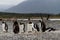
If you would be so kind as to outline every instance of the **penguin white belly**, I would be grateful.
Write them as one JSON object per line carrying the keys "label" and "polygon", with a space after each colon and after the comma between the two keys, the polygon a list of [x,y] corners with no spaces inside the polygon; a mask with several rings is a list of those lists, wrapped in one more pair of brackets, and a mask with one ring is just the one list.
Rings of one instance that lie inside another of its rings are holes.
{"label": "penguin white belly", "polygon": [[27,24],[27,31],[32,31],[32,24]]}
{"label": "penguin white belly", "polygon": [[23,29],[24,27],[24,25],[20,25],[20,33],[25,31]]}
{"label": "penguin white belly", "polygon": [[38,24],[40,31],[41,32],[42,32],[41,27],[41,23],[38,23]]}
{"label": "penguin white belly", "polygon": [[5,29],[5,24],[2,24],[2,27],[3,31],[7,31]]}

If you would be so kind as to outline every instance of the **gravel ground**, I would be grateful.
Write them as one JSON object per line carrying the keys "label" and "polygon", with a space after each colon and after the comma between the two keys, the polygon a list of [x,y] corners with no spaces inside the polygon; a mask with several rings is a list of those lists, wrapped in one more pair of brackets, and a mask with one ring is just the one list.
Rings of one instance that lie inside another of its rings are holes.
{"label": "gravel ground", "polygon": [[16,34],[6,33],[2,34],[4,33],[0,34],[0,40],[60,40],[60,33],[47,32],[43,33],[39,33],[33,34]]}
{"label": "gravel ground", "polygon": [[60,26],[59,28],[60,24],[60,21],[50,21],[46,22],[47,27],[52,27],[58,29],[59,29],[59,30],[52,32],[54,31],[50,32],[46,32],[42,33],[38,32],[40,33],[27,34],[25,34],[27,33],[23,34],[18,33],[20,34],[14,34],[12,30],[13,29],[12,26],[13,25],[12,21],[9,21],[7,22],[9,30],[8,29],[8,33],[3,33],[2,30],[1,24],[2,24],[0,20],[0,40],[60,40]]}

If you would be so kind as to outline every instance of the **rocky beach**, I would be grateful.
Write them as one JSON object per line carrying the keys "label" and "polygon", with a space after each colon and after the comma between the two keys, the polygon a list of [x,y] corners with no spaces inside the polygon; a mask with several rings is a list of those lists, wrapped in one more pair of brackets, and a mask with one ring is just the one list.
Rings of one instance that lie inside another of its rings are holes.
{"label": "rocky beach", "polygon": [[25,33],[19,34],[21,33],[17,34],[14,34],[12,30],[14,29],[12,28],[13,22],[11,21],[6,21],[8,25],[8,33],[6,33],[2,32],[2,27],[1,26],[2,22],[0,20],[0,40],[60,40],[60,26],[59,28],[60,24],[60,21],[47,21],[46,23],[46,27],[52,27],[58,30],[55,31],[47,32],[40,33],[42,32],[31,33],[27,34]]}

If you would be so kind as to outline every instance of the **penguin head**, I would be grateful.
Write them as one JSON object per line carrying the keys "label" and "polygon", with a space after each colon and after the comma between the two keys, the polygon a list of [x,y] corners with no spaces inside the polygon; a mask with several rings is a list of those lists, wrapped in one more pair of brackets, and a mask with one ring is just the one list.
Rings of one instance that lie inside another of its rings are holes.
{"label": "penguin head", "polygon": [[2,21],[2,23],[5,23],[5,21]]}

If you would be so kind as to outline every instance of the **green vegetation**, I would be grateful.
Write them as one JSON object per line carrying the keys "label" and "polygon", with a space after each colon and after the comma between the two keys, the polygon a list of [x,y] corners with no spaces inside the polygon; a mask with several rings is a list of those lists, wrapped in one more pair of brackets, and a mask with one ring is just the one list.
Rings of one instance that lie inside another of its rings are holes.
{"label": "green vegetation", "polygon": [[33,18],[40,17],[38,18],[43,17],[55,18],[60,18],[60,14],[55,15],[53,14],[41,13],[12,13],[4,12],[0,12],[0,18],[10,18],[14,17],[15,18]]}

